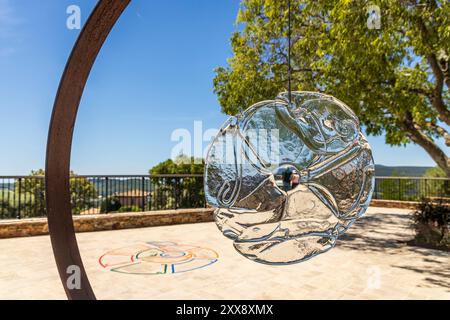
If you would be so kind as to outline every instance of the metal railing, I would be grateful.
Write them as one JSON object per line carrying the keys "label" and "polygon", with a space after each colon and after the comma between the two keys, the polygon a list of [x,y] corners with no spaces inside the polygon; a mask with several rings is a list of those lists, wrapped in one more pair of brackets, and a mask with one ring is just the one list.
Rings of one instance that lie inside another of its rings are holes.
{"label": "metal railing", "polygon": [[[203,175],[120,175],[98,176],[84,176],[80,175],[71,177],[70,182],[72,213],[77,215],[119,212],[132,212],[158,210],[205,207],[203,188]],[[0,219],[16,219],[36,217],[46,216],[44,176],[0,176]]]}
{"label": "metal railing", "polygon": [[[203,175],[121,175],[99,176],[80,176],[72,176],[70,183],[72,210],[74,215],[120,212],[131,212],[172,209],[205,207]],[[0,176],[0,219],[17,219],[35,217],[46,216],[44,176]],[[450,179],[444,178],[398,177],[377,177],[373,199],[409,201],[418,201],[422,198],[443,199],[450,202]]]}
{"label": "metal railing", "polygon": [[373,199],[386,200],[411,201],[419,201],[423,198],[434,200],[438,200],[441,199],[447,202],[450,202],[450,179],[446,178],[413,177],[383,177],[376,177],[375,190],[374,189]]}

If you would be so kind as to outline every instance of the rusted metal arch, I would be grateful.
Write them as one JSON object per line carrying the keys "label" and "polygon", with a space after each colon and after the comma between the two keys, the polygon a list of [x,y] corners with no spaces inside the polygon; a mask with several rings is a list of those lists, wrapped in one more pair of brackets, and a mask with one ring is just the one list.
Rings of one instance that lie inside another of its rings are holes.
{"label": "rusted metal arch", "polygon": [[[45,171],[46,200],[49,230],[54,254],[59,274],[68,298],[79,300],[95,299],[95,295],[88,279],[80,254],[75,234],[71,210],[69,181],[70,173],[70,162],[73,132],[80,101],[92,67],[100,50],[113,27],[131,0],[100,0],[91,14],[79,36],[69,58],[60,82],[53,108],[48,136]],[[76,266],[80,267],[81,285],[79,289],[69,289],[67,283],[71,274],[67,274],[69,266]]]}

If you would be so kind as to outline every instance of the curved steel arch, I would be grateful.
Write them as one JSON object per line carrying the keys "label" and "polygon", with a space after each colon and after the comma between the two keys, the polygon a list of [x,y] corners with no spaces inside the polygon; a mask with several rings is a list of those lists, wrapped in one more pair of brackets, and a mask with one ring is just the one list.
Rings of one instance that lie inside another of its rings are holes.
{"label": "curved steel arch", "polygon": [[[54,254],[59,274],[68,298],[78,300],[95,299],[95,295],[86,274],[80,254],[76,238],[71,211],[69,177],[70,179],[70,161],[73,131],[80,101],[91,70],[96,58],[111,30],[131,0],[100,0],[91,14],[79,36],[69,58],[60,82],[53,108],[48,137],[45,169],[46,174],[45,181],[47,212],[49,229]],[[69,266],[79,266],[81,280],[79,288],[69,288],[68,286],[72,281]]]}

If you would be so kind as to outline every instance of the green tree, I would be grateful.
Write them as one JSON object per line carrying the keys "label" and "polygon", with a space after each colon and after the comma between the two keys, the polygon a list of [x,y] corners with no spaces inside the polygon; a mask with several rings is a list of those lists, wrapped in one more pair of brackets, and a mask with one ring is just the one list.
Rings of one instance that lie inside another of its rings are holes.
{"label": "green tree", "polygon": [[139,206],[134,206],[129,205],[125,206],[121,206],[118,210],[118,212],[123,212],[127,213],[130,212],[141,212],[141,208],[137,207]]}
{"label": "green tree", "polygon": [[[204,198],[203,179],[200,175],[196,177],[183,177],[179,178],[165,177],[156,177],[152,179],[152,183],[156,186],[156,190],[152,193],[153,205],[156,209],[164,209],[173,208],[175,205],[179,208],[188,208],[203,207],[205,202]],[[191,174],[204,174],[204,161],[201,159],[196,159],[184,155],[180,155],[175,160],[169,159],[158,164],[149,170],[150,175],[168,175]]]}
{"label": "green tree", "polygon": [[419,192],[417,184],[411,179],[403,179],[397,178],[405,175],[400,173],[396,168],[392,172],[391,177],[377,179],[378,188],[379,192],[378,197],[381,199],[389,200],[412,201],[419,200],[421,196]]}
{"label": "green tree", "polygon": [[[22,200],[23,198],[21,212],[23,217],[29,217],[42,216],[46,214],[45,187],[45,182],[44,177],[45,173],[43,169],[39,169],[31,172],[29,179],[23,179],[20,186],[20,195]],[[71,172],[70,186],[71,202],[73,214],[79,214],[84,210],[90,209],[93,200],[98,197],[98,193],[94,185],[90,181],[83,177],[79,177],[73,172]],[[19,195],[19,186],[17,182],[15,192]]]}
{"label": "green tree", "polygon": [[20,189],[17,182],[15,192],[27,200],[21,205],[21,217],[31,217],[46,216],[46,211],[45,188],[44,170],[40,169],[35,171],[31,171],[30,178],[23,179],[21,182]]}
{"label": "green tree", "polygon": [[71,171],[70,188],[72,211],[73,214],[79,214],[83,211],[88,209],[92,207],[94,201],[99,195],[97,190],[94,184],[86,178],[77,176],[74,172]]}
{"label": "green tree", "polygon": [[[122,206],[119,199],[117,197],[113,196],[112,197],[108,197],[104,200],[102,202],[100,207],[100,211],[101,213],[105,213],[118,212],[122,207]],[[123,211],[121,212],[125,212],[127,211]]]}
{"label": "green tree", "polygon": [[193,157],[189,157],[184,155],[180,155],[173,160],[169,159],[158,164],[153,167],[149,170],[150,175],[167,174],[204,174],[204,159],[197,159]]}
{"label": "green tree", "polygon": [[446,177],[446,175],[444,171],[440,168],[439,167],[435,167],[427,170],[424,175],[426,177],[432,177],[430,178],[437,177]]}
{"label": "green tree", "polygon": [[[382,0],[370,2],[362,0],[292,0],[292,64],[293,70],[292,85],[293,90],[313,90],[332,94],[348,104],[356,112],[369,135],[385,135],[386,143],[396,146],[414,143],[423,148],[443,171],[450,178],[449,159],[443,149],[436,143],[436,139],[443,138],[450,147],[450,136],[445,127],[450,125],[450,79],[449,66],[450,44],[450,1]],[[228,66],[217,68],[213,86],[224,113],[233,114],[261,100],[272,99],[280,92],[287,89],[287,8],[288,0],[242,0],[237,22],[242,28],[231,36],[233,55],[228,61]],[[381,8],[381,29],[368,28],[368,6],[371,2]]]}
{"label": "green tree", "polygon": [[16,218],[17,216],[17,209],[16,207],[12,205],[11,200],[7,200],[9,199],[2,193],[1,195],[0,193],[0,219],[7,219]]}
{"label": "green tree", "polygon": [[[431,179],[426,181],[426,189],[428,192],[428,197],[442,199],[443,197],[446,201],[450,201],[450,184],[448,180],[443,180]],[[440,167],[436,167],[427,170],[424,176],[428,178],[440,178],[447,177],[445,173]]]}

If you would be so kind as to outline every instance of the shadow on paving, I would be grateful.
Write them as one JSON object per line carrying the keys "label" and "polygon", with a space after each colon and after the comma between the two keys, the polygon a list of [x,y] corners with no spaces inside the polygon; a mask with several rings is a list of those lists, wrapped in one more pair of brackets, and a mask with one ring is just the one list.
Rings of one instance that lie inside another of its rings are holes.
{"label": "shadow on paving", "polygon": [[[421,274],[425,276],[424,280],[428,283],[425,287],[429,287],[438,286],[450,289],[450,269],[447,261],[444,265],[432,265],[428,264],[425,266],[418,267],[412,266],[393,266],[396,268],[407,270]],[[443,264],[443,262],[439,261],[433,261],[439,264]],[[447,292],[450,292],[448,289]]]}
{"label": "shadow on paving", "polygon": [[406,241],[411,240],[411,230],[409,226],[410,216],[390,213],[376,213],[361,218],[343,235],[339,238],[337,246],[342,249],[359,250],[374,252],[385,253],[391,249],[401,248],[406,246]]}
{"label": "shadow on paving", "polygon": [[411,216],[406,214],[384,213],[379,212],[368,216],[364,216],[353,225],[346,234],[342,235],[338,240],[337,247],[346,250],[355,250],[374,253],[382,253],[390,255],[398,253],[398,250],[405,249],[412,253],[418,254],[423,257],[421,261],[417,261],[418,265],[392,265],[392,267],[410,271],[424,275],[423,279],[427,285],[418,285],[421,287],[430,287],[437,286],[446,288],[450,288],[450,268],[448,260],[443,262],[435,258],[450,258],[450,254],[446,252],[432,249],[427,249],[407,245],[407,241],[411,240],[413,236],[411,226]]}

